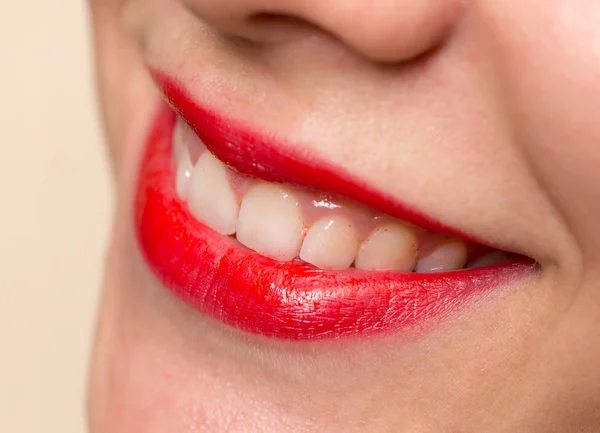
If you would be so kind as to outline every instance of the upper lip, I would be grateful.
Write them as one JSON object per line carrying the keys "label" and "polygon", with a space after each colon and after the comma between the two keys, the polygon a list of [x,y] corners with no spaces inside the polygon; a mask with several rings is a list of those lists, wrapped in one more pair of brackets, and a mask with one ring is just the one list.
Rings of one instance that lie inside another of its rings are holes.
{"label": "upper lip", "polygon": [[[390,271],[373,272],[354,270],[346,272],[325,271],[297,262],[282,263],[241,248],[194,220],[174,192],[173,170],[170,154],[170,136],[174,122],[173,113],[162,110],[149,137],[150,143],[141,171],[136,202],[137,235],[147,260],[166,286],[191,305],[225,322],[249,331],[280,338],[307,339],[359,334],[403,327],[446,313],[474,295],[530,274],[534,267],[529,259],[515,258],[495,267],[465,270],[436,274],[399,273]],[[153,71],[154,77],[172,106],[195,130],[209,150],[223,161],[241,172],[270,181],[291,183],[346,196],[378,210],[435,231],[468,237],[366,185],[343,170],[313,155],[303,156],[284,143],[276,143],[262,135],[196,104],[180,84],[159,71]]]}
{"label": "upper lip", "polygon": [[345,197],[377,211],[414,224],[428,230],[468,240],[475,243],[488,246],[485,241],[476,238],[431,217],[389,195],[370,186],[346,171],[343,167],[336,166],[317,155],[307,153],[306,149],[298,150],[302,146],[293,146],[281,140],[276,141],[249,127],[231,119],[226,119],[214,112],[195,103],[183,86],[164,73],[153,69],[152,73],[169,103],[186,121],[198,135],[209,150],[223,162],[239,172],[267,181],[291,184]]}

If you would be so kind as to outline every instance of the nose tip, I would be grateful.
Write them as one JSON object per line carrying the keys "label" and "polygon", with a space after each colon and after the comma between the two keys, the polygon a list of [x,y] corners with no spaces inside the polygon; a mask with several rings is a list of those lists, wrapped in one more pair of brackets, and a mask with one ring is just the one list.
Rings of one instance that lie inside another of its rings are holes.
{"label": "nose tip", "polygon": [[260,43],[265,40],[264,32],[257,31],[257,16],[286,17],[282,23],[303,22],[337,39],[357,54],[372,61],[388,63],[403,62],[423,54],[442,42],[448,35],[465,10],[465,0],[375,0],[371,1],[359,0],[183,0],[187,7],[195,13],[204,21],[222,31]]}
{"label": "nose tip", "polygon": [[[395,63],[406,61],[427,52],[444,40],[460,17],[463,11],[462,2],[447,0],[392,0],[368,2],[357,0],[346,2],[342,0],[338,2],[323,2],[322,11],[313,12],[314,18],[322,27],[339,39],[351,49],[362,56],[378,62]],[[334,3],[340,3],[337,8]]]}

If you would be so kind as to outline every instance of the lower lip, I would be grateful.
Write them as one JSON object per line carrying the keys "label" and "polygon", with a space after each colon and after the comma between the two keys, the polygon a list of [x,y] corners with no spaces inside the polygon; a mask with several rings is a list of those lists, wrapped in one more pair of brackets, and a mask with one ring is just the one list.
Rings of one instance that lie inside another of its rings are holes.
{"label": "lower lip", "polygon": [[505,287],[534,273],[537,267],[528,259],[517,258],[497,266],[435,274],[422,274],[350,270],[343,272],[324,271],[302,263],[281,263],[260,255],[242,246],[232,238],[222,236],[193,218],[175,191],[175,173],[171,155],[172,137],[176,116],[169,107],[163,106],[153,122],[141,168],[135,205],[135,214],[137,237],[144,256],[150,267],[165,286],[188,305],[227,324],[252,333],[288,340],[309,340],[371,335],[377,333],[415,329],[458,310],[476,296]]}

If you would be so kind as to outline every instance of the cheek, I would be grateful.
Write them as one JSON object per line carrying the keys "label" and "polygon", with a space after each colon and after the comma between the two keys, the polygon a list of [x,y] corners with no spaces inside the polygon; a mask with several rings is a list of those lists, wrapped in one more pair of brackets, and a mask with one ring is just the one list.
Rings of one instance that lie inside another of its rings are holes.
{"label": "cheek", "polygon": [[159,96],[139,57],[133,34],[125,21],[126,11],[139,0],[92,0],[92,9],[94,21],[94,33],[96,73],[98,92],[103,123],[102,128],[112,165],[117,174],[128,168],[128,159],[132,158],[131,154],[140,151],[136,148],[144,141],[150,119],[154,115],[153,111]]}
{"label": "cheek", "polygon": [[581,0],[570,2],[553,0],[539,5],[534,2],[524,10],[521,2],[502,2],[504,10],[497,14],[500,19],[493,23],[496,44],[499,79],[506,86],[507,104],[516,139],[540,183],[566,222],[580,247],[588,264],[600,262],[600,251],[595,247],[600,241],[600,231],[597,224],[600,217],[600,99],[600,25],[600,3]]}

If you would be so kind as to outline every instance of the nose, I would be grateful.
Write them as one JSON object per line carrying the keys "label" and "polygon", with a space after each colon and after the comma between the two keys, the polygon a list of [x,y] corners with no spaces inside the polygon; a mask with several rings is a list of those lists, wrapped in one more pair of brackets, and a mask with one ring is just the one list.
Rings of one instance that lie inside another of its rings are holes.
{"label": "nose", "polygon": [[[389,63],[402,62],[421,55],[442,42],[450,33],[454,25],[464,13],[466,0],[182,0],[188,8],[204,21],[223,32],[259,43],[274,42],[273,38],[284,38],[307,33],[295,31],[300,27],[327,34],[337,39],[357,54],[373,61]],[[277,32],[269,31],[276,28]]]}

